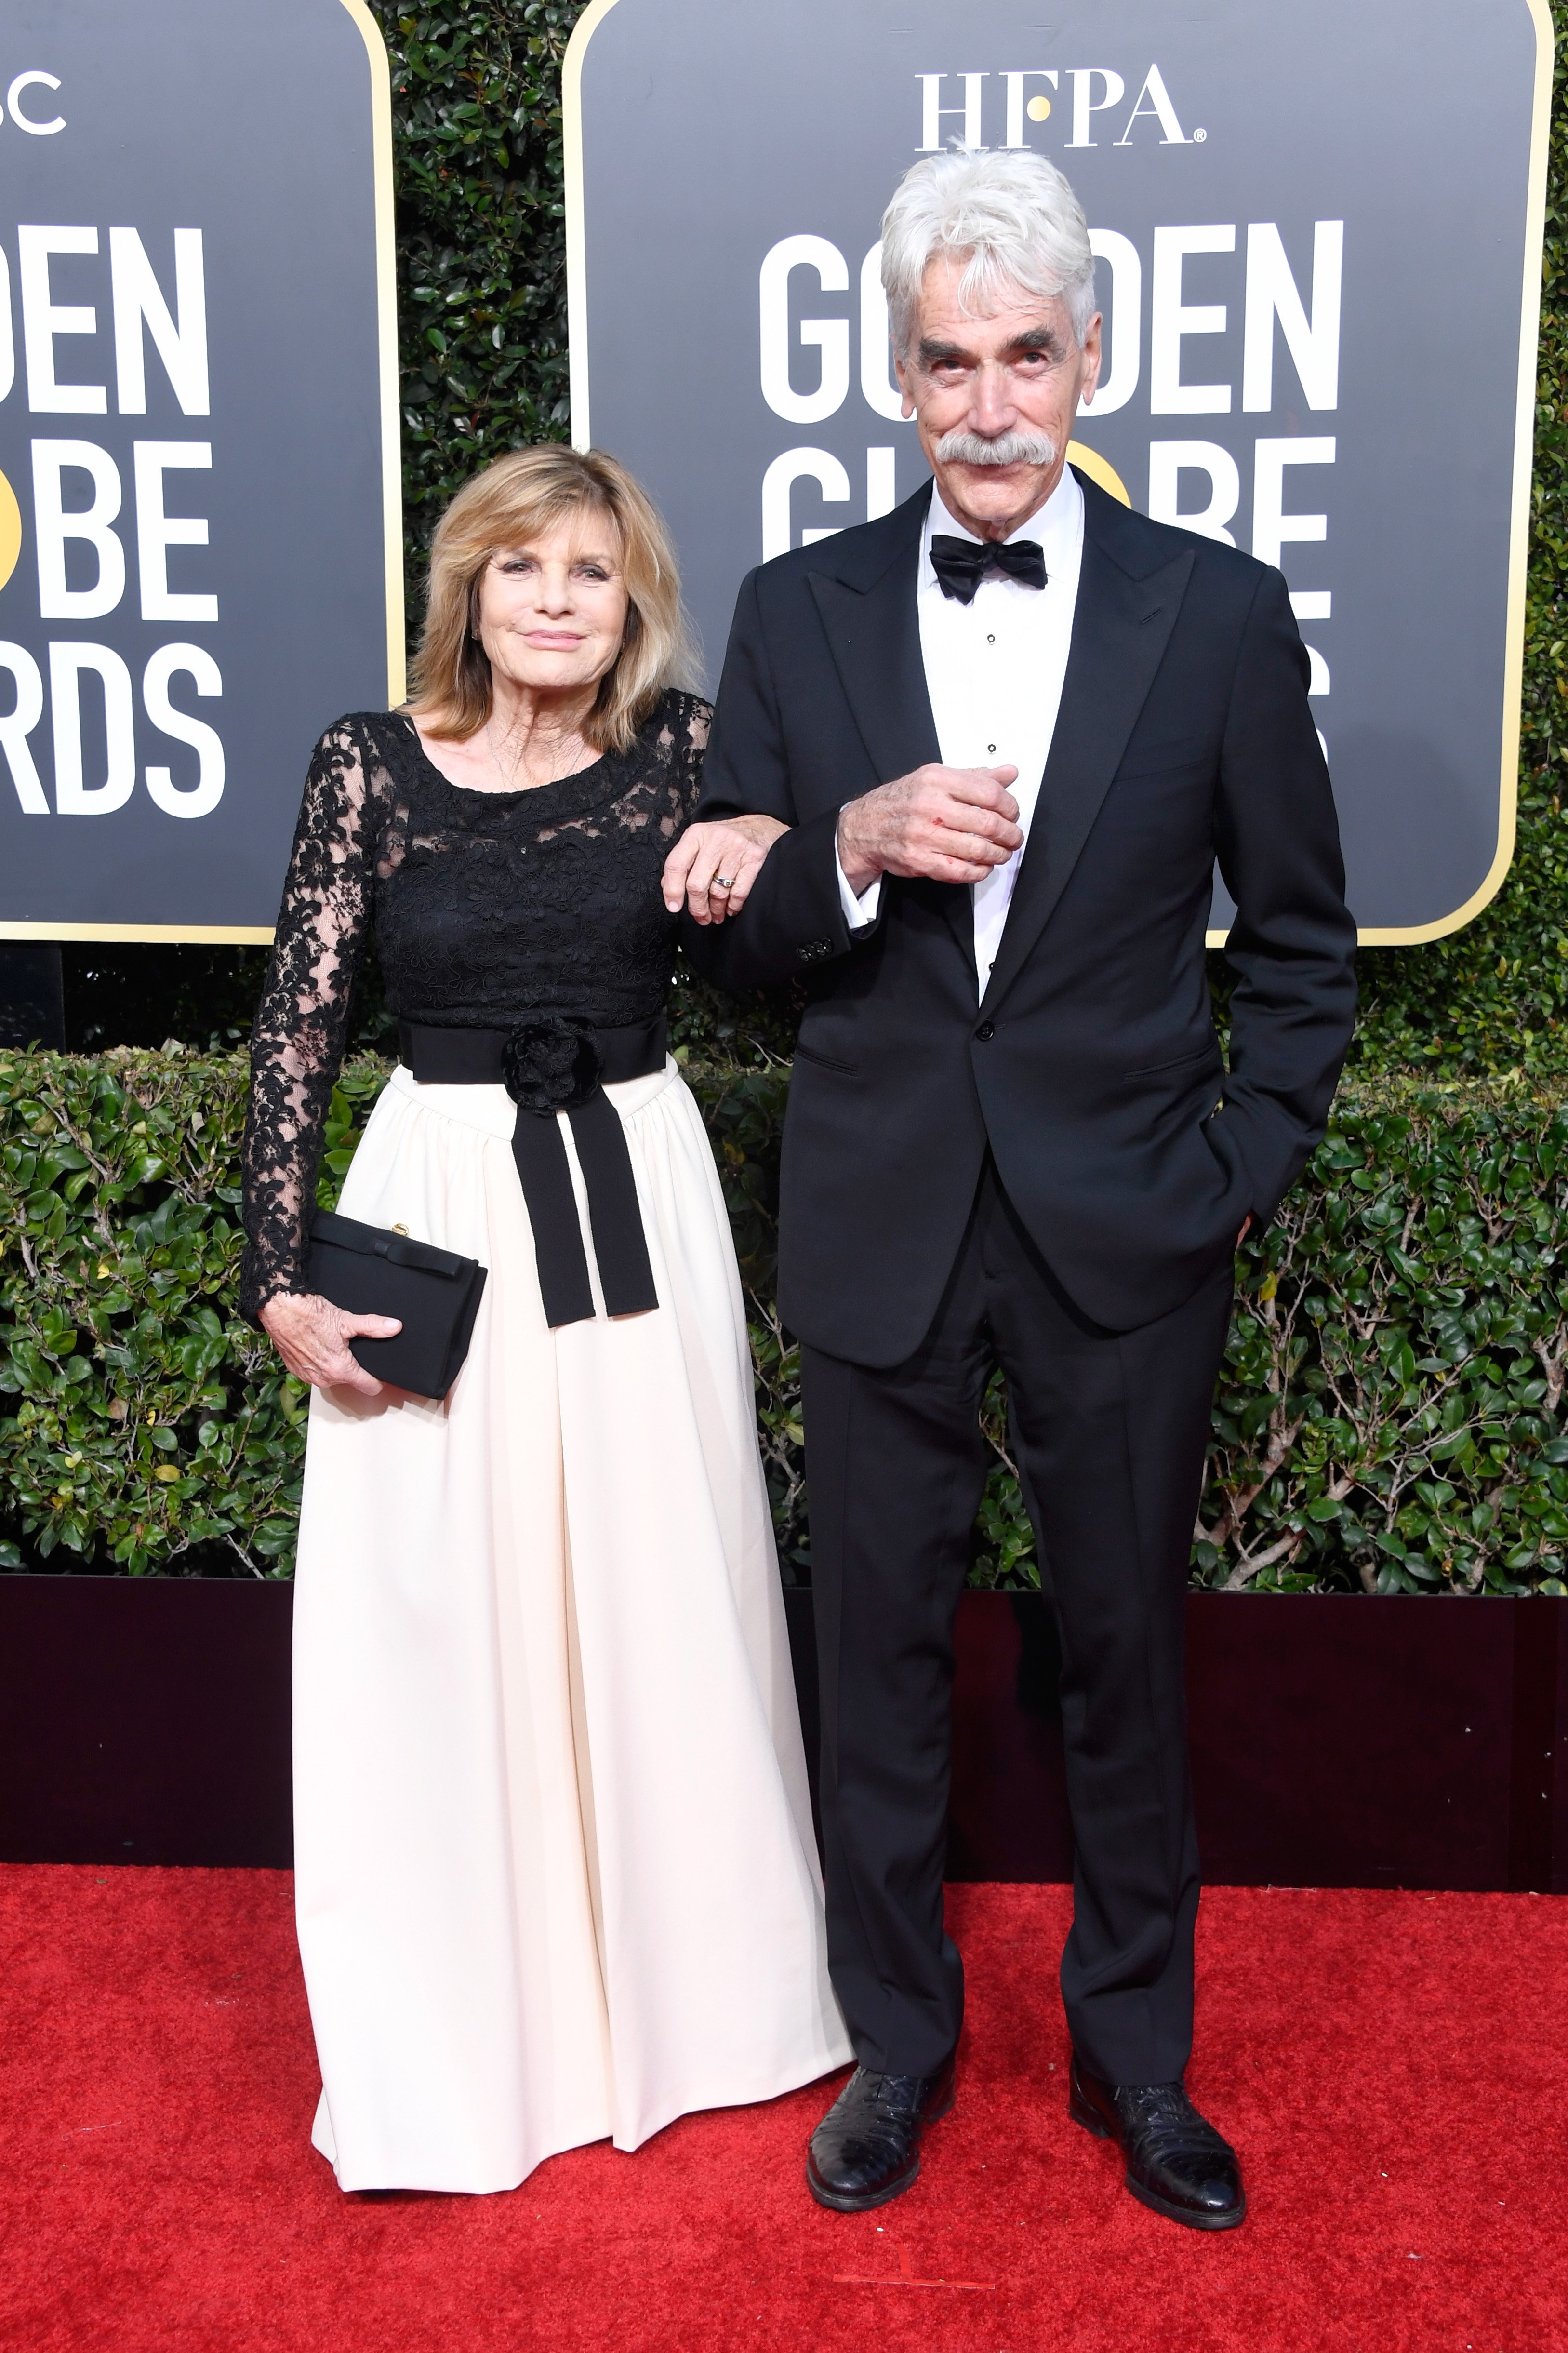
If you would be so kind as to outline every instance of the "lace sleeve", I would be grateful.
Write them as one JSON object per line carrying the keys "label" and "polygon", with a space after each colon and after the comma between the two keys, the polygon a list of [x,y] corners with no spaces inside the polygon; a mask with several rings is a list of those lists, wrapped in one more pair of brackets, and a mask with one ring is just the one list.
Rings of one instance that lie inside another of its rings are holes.
{"label": "lace sleeve", "polygon": [[343,1054],[350,996],[371,915],[374,859],[375,808],[367,770],[371,754],[356,724],[345,720],[324,734],[311,759],[269,965],[252,1033],[250,1095],[243,1146],[244,1219],[248,1240],[241,1277],[241,1312],[254,1324],[268,1298],[300,1287],[325,1118]]}
{"label": "lace sleeve", "polygon": [[677,759],[680,778],[684,822],[693,818],[701,792],[703,765],[712,715],[712,705],[694,696],[683,698],[682,724],[679,732]]}

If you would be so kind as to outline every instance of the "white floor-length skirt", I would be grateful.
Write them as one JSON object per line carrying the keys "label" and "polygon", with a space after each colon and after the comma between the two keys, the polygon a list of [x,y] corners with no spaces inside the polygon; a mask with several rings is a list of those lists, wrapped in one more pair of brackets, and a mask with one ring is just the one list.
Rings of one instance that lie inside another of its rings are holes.
{"label": "white floor-length skirt", "polygon": [[516,1109],[500,1087],[419,1085],[399,1068],[375,1108],[345,1183],[342,1211],[479,1259],[490,1271],[467,1364],[447,1402],[312,1393],[296,1588],[294,1754],[298,1930],[324,2088],[312,2137],[343,2187],[494,2191],[514,2187],[551,2153],[605,2137],[630,2150],[682,2112],[763,2100],[822,2074],[851,2056],[826,1973],[820,1883],[771,1525],[754,1438],[752,1386],[732,1243],[710,1147],[693,1100],[672,1064],[607,1091],[625,1124],[660,1304],[654,1313],[548,1329],[541,1303],[531,1229],[510,1143]]}

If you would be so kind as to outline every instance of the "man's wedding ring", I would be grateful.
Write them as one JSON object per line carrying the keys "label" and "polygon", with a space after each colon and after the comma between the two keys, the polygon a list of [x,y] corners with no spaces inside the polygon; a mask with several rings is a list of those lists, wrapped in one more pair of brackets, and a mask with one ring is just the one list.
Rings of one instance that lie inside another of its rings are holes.
{"label": "man's wedding ring", "polygon": [[726,892],[732,888],[733,878],[716,877],[714,879],[714,887]]}

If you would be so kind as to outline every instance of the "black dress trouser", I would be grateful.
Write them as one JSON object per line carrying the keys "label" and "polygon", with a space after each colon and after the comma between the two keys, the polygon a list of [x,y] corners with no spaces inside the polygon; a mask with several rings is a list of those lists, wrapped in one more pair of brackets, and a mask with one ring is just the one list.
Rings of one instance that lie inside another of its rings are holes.
{"label": "black dress trouser", "polygon": [[822,1802],[830,1970],[858,2056],[868,2068],[918,2075],[935,2073],[957,2043],[963,2011],[963,1963],[943,1928],[942,1882],[951,1766],[952,1631],[987,1461],[977,1410],[994,1366],[1006,1375],[1016,1460],[1060,1630],[1067,1782],[1076,1843],[1074,1919],[1060,1966],[1073,2044],[1092,2072],[1114,2083],[1171,2082],[1190,2055],[1198,1862],[1191,1808],[1184,1681],[1184,1594],[1215,1386],[1233,1296],[1229,1262],[1176,1311],[1127,1334],[1107,1333],[1078,1314],[1052,1278],[988,1164],[959,1256],[926,1341],[904,1364],[880,1371],[802,1350],[822,1725]]}

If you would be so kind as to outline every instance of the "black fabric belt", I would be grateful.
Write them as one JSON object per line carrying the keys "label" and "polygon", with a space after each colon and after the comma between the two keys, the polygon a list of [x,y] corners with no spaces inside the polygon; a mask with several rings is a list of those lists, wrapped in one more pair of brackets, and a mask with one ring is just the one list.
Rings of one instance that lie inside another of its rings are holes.
{"label": "black fabric belt", "polygon": [[603,1087],[662,1071],[668,1051],[666,1019],[603,1029],[553,1014],[528,1017],[509,1030],[441,1028],[403,1021],[399,1026],[400,1059],[418,1084],[502,1084],[519,1105],[511,1148],[531,1219],[545,1317],[552,1329],[595,1316],[590,1276],[567,1154],[557,1113],[568,1116],[587,1194],[594,1248],[606,1313],[613,1316],[652,1311],[658,1303],[624,1127]]}

